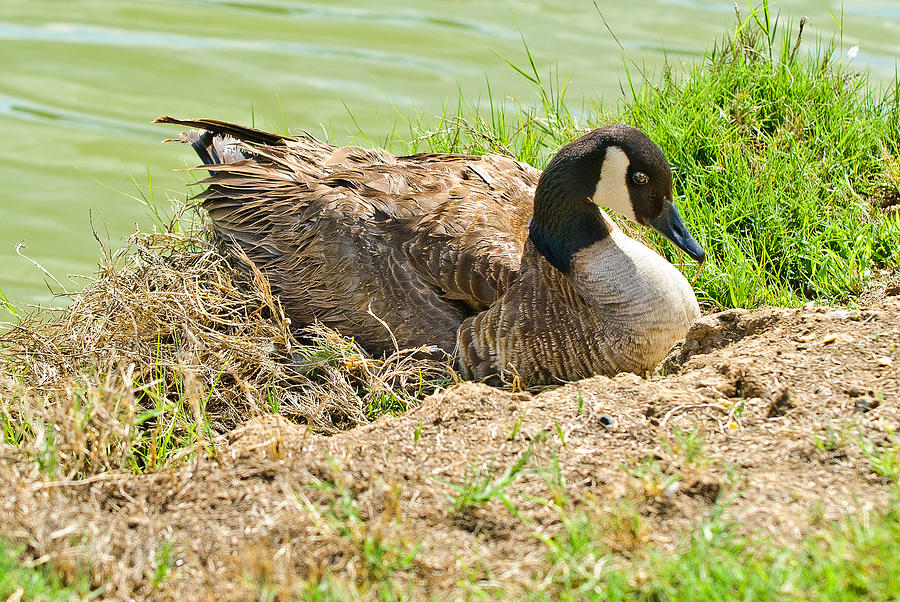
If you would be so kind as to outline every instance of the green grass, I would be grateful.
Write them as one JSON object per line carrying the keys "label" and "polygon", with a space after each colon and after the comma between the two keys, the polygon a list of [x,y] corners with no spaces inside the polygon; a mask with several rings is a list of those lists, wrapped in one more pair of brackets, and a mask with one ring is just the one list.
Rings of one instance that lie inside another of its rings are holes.
{"label": "green grass", "polygon": [[886,445],[878,446],[872,441],[861,436],[857,440],[858,445],[867,458],[872,472],[895,483],[900,484],[900,438],[894,432],[888,432],[893,441]]}
{"label": "green grass", "polygon": [[624,587],[626,596],[648,599],[682,600],[741,599],[817,599],[828,600],[895,599],[900,593],[900,560],[894,551],[900,536],[900,497],[895,496],[888,510],[865,520],[854,518],[830,525],[820,533],[806,539],[798,549],[792,549],[764,540],[751,540],[735,535],[737,525],[713,514],[691,537],[682,550],[675,554],[656,552],[650,554],[639,564],[649,577],[640,585]]}
{"label": "green grass", "polygon": [[90,598],[90,589],[85,579],[66,585],[50,564],[39,564],[32,566],[21,561],[22,547],[14,547],[8,540],[0,539],[0,599],[20,599],[24,601],[36,600],[47,601],[82,600]]}
{"label": "green grass", "polygon": [[[603,506],[611,501],[587,499],[576,504],[568,494],[555,455],[545,468],[530,462],[525,466],[512,465],[516,471],[541,473],[547,486],[547,498],[524,496],[555,510],[559,527],[550,534],[535,534],[545,545],[544,567],[525,590],[524,600],[759,600],[776,599],[799,600],[884,600],[900,598],[900,558],[896,553],[896,542],[900,540],[900,492],[896,462],[897,445],[880,446],[861,441],[872,471],[893,481],[888,490],[890,498],[885,509],[824,524],[818,530],[790,547],[760,534],[743,535],[728,501],[717,502],[672,551],[647,542],[639,501],[627,496],[613,506]],[[476,571],[462,586],[470,598],[493,599],[523,599],[523,593],[489,575]],[[702,458],[696,434],[681,433],[676,437],[686,460]],[[522,517],[522,529],[534,529],[535,525]],[[519,502],[519,498],[511,496],[507,503]]]}
{"label": "green grass", "polygon": [[[834,44],[820,44],[810,52],[796,45],[796,31],[771,20],[766,2],[762,10],[740,23],[731,37],[684,70],[666,67],[658,81],[628,79],[632,96],[615,109],[600,106],[574,111],[565,105],[565,82],[543,80],[533,62],[518,71],[535,85],[539,102],[536,107],[519,105],[513,115],[495,98],[470,103],[460,98],[454,112],[446,111],[438,124],[410,121],[412,150],[507,153],[541,168],[558,147],[587,129],[620,120],[640,128],[662,147],[674,168],[676,193],[688,226],[707,251],[708,263],[695,284],[699,300],[718,307],[795,306],[810,300],[850,304],[876,269],[896,270],[900,262],[900,212],[888,213],[881,206],[900,203],[900,79],[884,90],[873,90],[866,74],[851,71]],[[653,233],[650,238],[669,259],[676,259],[675,249]]]}
{"label": "green grass", "polygon": [[359,598],[361,594],[372,593],[378,598],[385,600],[403,598],[404,586],[399,585],[396,576],[412,569],[421,543],[407,541],[395,533],[394,528],[403,521],[398,505],[400,490],[396,486],[391,489],[391,499],[387,500],[387,506],[397,508],[396,512],[392,513],[385,509],[376,525],[372,519],[366,520],[361,515],[361,503],[345,481],[339,462],[329,457],[329,462],[333,475],[331,480],[320,480],[312,485],[330,498],[325,512],[319,512],[302,496],[297,496],[297,501],[308,509],[314,517],[321,532],[346,541],[353,555],[359,562],[355,580],[351,581],[331,574],[327,569],[319,578],[303,585],[303,599],[322,600]]}
{"label": "green grass", "polygon": [[[662,550],[644,543],[640,513],[626,500],[613,510],[602,509],[592,500],[573,507],[552,465],[546,472],[552,498],[543,502],[556,509],[561,527],[554,536],[540,536],[546,547],[546,567],[528,590],[527,600],[764,600],[768,599],[817,600],[897,599],[900,594],[900,558],[896,553],[896,542],[900,540],[900,490],[894,486],[886,510],[831,523],[791,548],[764,537],[739,535],[739,524],[726,516],[727,504],[717,504],[675,550]],[[467,585],[472,597],[517,598],[497,583],[485,588],[476,581]]]}
{"label": "green grass", "polygon": [[1,288],[0,289],[0,305],[13,316],[19,315],[17,311]]}
{"label": "green grass", "polygon": [[[87,374],[68,383],[64,395],[43,394],[25,390],[0,397],[0,429],[5,443],[28,450],[40,473],[50,479],[80,478],[101,472],[123,470],[136,474],[158,470],[194,458],[199,449],[212,458],[216,453],[210,441],[214,437],[205,408],[209,397],[201,398],[198,392],[184,392],[182,383],[183,375],[176,369],[165,375],[161,364],[159,378],[143,386],[137,382],[132,389],[111,381],[105,373]],[[165,384],[166,377],[179,381],[172,385]]]}
{"label": "green grass", "polygon": [[532,456],[534,443],[540,441],[543,437],[538,435],[524,452],[497,477],[493,476],[493,467],[489,466],[484,470],[478,470],[470,469],[465,480],[461,483],[448,483],[454,494],[447,497],[451,503],[449,510],[452,514],[464,514],[476,508],[482,507],[492,500],[499,500],[515,516],[518,512],[507,496],[507,489],[518,477]]}
{"label": "green grass", "polygon": [[881,96],[871,89],[864,75],[850,73],[831,60],[832,47],[821,48],[811,59],[794,52],[789,31],[775,45],[775,58],[769,61],[764,52],[775,32],[744,30],[734,42],[712,51],[702,64],[693,66],[684,81],[666,77],[658,91],[646,86],[625,109],[625,117],[662,145],[675,168],[677,189],[685,196],[685,216],[713,259],[697,285],[702,296],[722,306],[793,305],[809,300],[845,302],[861,289],[868,270],[883,266],[896,267],[900,258],[900,222],[880,212],[881,201],[898,198],[898,105],[895,90]]}

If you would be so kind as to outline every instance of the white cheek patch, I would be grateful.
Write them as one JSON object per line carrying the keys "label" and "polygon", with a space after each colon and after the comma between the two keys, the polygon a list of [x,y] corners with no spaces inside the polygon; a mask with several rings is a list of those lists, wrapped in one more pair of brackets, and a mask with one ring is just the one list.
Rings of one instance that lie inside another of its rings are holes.
{"label": "white cheek patch", "polygon": [[592,199],[595,204],[607,207],[618,212],[633,221],[637,221],[631,202],[630,194],[626,184],[627,170],[630,163],[628,157],[620,147],[611,146],[607,148],[605,158],[602,165],[600,177]]}

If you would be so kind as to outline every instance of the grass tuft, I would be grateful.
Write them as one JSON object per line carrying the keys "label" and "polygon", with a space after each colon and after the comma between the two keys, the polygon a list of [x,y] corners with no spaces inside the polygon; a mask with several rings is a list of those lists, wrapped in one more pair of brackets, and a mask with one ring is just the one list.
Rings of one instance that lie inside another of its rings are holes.
{"label": "grass tuft", "polygon": [[[890,91],[881,94],[872,89],[865,74],[848,73],[835,58],[832,45],[820,46],[811,57],[795,52],[796,39],[784,32],[778,45],[767,17],[757,28],[746,27],[711,52],[702,63],[693,65],[684,80],[666,76],[659,91],[648,86],[623,109],[626,120],[641,128],[664,148],[675,169],[676,187],[684,197],[685,217],[712,259],[696,284],[702,299],[723,307],[802,304],[807,301],[846,302],[860,292],[875,269],[896,268],[900,259],[900,215],[893,208],[900,199],[897,127],[900,113]],[[671,258],[675,253],[668,247],[662,247]]]}
{"label": "grass tuft", "polygon": [[492,500],[499,500],[515,517],[519,513],[507,497],[507,488],[516,480],[531,458],[535,444],[543,439],[537,436],[525,451],[497,477],[493,476],[492,466],[488,466],[485,470],[469,470],[465,481],[461,483],[448,483],[454,495],[448,496],[451,503],[449,510],[451,514],[461,515],[482,507]]}
{"label": "grass tuft", "polygon": [[[528,587],[527,599],[535,600],[664,600],[813,599],[845,600],[866,599],[893,599],[900,586],[900,562],[893,550],[900,532],[900,494],[895,490],[893,500],[887,510],[828,524],[822,530],[805,538],[797,548],[779,545],[765,539],[738,535],[739,525],[725,517],[727,506],[716,505],[676,550],[652,548],[641,538],[640,515],[626,506],[612,512],[592,504],[573,507],[567,503],[558,504],[560,528],[554,536],[541,536],[546,548],[546,571]],[[617,544],[628,533],[632,543],[624,548]]]}
{"label": "grass tuft", "polygon": [[61,601],[89,599],[93,597],[86,579],[82,576],[70,583],[65,583],[53,566],[46,563],[46,558],[31,562],[23,562],[22,555],[24,547],[13,547],[6,539],[0,539],[0,599],[9,600],[22,600]]}

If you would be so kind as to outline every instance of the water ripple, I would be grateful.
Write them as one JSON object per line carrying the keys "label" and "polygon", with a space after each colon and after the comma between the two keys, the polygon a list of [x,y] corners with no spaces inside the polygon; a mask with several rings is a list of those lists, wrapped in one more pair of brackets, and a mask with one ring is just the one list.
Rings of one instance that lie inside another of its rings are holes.
{"label": "water ripple", "polygon": [[92,115],[84,113],[65,110],[19,98],[0,95],[0,114],[23,120],[55,124],[84,130],[108,132],[113,132],[119,135],[127,134],[134,138],[159,141],[161,135],[160,130],[150,124],[142,125],[127,121]]}
{"label": "water ripple", "polygon": [[511,40],[518,40],[520,36],[518,31],[491,25],[477,21],[441,16],[434,16],[418,11],[399,11],[389,12],[390,8],[382,5],[378,10],[342,7],[328,7],[308,5],[292,5],[288,6],[271,2],[257,2],[234,0],[189,0],[191,4],[206,5],[267,14],[276,14],[305,20],[316,19],[346,22],[364,22],[418,28],[426,27],[470,31],[490,37]]}
{"label": "water ripple", "polygon": [[121,47],[158,47],[170,49],[177,48],[188,50],[202,49],[221,50],[233,50],[339,59],[349,59],[380,64],[401,65],[426,71],[471,75],[474,70],[413,56],[361,48],[328,46],[296,42],[232,39],[190,36],[165,32],[126,30],[98,26],[67,23],[49,23],[35,27],[0,21],[0,40],[15,40],[44,41],[56,43],[72,43]]}

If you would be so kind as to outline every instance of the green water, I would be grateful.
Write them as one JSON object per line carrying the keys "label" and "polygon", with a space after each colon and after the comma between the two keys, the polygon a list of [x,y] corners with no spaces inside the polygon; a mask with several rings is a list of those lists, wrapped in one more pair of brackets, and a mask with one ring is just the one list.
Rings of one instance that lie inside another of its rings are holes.
{"label": "green water", "polygon": [[[293,2],[274,0],[0,0],[0,289],[16,304],[58,304],[45,283],[51,280],[20,252],[43,266],[71,291],[85,282],[68,274],[92,274],[100,250],[91,228],[113,250],[138,226],[151,225],[148,209],[129,197],[142,191],[160,198],[183,193],[190,176],[174,171],[196,161],[187,148],[159,143],[178,130],[148,124],[159,114],[232,120],[283,131],[290,127],[345,142],[381,144],[411,116],[441,114],[443,103],[455,103],[459,90],[471,101],[485,96],[488,80],[494,93],[531,100],[530,85],[503,62],[503,57],[524,66],[523,34],[541,71],[554,67],[569,78],[568,104],[578,107],[582,98],[599,98],[612,105],[621,96],[624,77],[622,54],[591,1],[456,0],[379,3],[353,2]],[[731,1],[667,0],[625,3],[597,2],[623,47],[651,72],[658,71],[666,56],[674,64],[695,60],[735,22]],[[875,81],[890,81],[900,49],[900,2],[871,0],[844,3],[843,47],[861,46],[852,64],[870,67]],[[838,2],[772,2],[783,23],[808,14],[807,40],[834,38],[839,28],[827,9],[840,13]]]}

